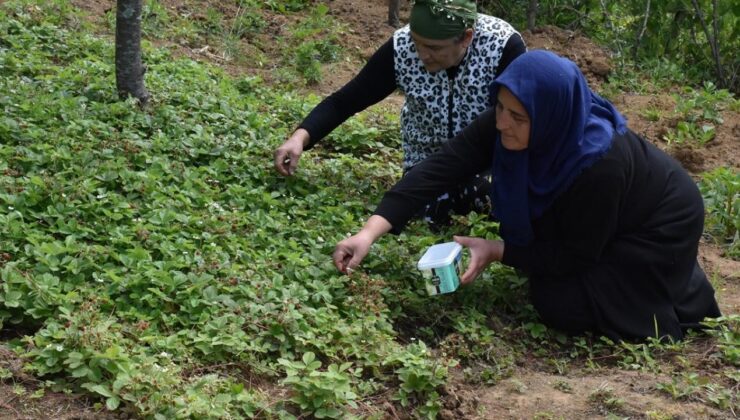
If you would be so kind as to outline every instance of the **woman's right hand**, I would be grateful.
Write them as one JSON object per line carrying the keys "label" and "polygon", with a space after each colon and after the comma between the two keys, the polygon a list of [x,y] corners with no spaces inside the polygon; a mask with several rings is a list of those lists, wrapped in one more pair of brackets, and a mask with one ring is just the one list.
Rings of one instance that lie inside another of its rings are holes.
{"label": "woman's right hand", "polygon": [[334,264],[340,272],[347,274],[351,273],[361,262],[368,253],[373,242],[371,239],[359,233],[339,242],[336,246],[333,255]]}
{"label": "woman's right hand", "polygon": [[351,273],[361,262],[369,252],[371,246],[378,238],[389,231],[392,226],[385,218],[377,215],[373,215],[368,220],[360,232],[345,239],[339,242],[336,246],[332,256],[335,265],[340,272],[347,274]]}
{"label": "woman's right hand", "polygon": [[284,176],[292,176],[295,172],[301,155],[304,149],[309,142],[310,136],[307,130],[299,127],[274,153],[274,165],[277,171]]}

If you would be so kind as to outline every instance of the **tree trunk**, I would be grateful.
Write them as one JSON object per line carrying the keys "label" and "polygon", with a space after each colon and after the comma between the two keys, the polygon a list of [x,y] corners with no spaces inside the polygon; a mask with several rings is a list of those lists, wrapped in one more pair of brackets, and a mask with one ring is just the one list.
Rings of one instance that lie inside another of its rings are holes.
{"label": "tree trunk", "polygon": [[529,0],[527,11],[527,28],[529,31],[533,31],[535,27],[537,13],[538,11],[538,0]]}
{"label": "tree trunk", "polygon": [[141,20],[142,4],[141,0],[117,0],[116,23],[116,53],[115,57],[117,90],[122,99],[132,96],[138,99],[142,106],[147,103],[149,96],[144,84],[145,67],[142,63],[141,48]]}
{"label": "tree trunk", "polygon": [[[718,86],[721,88],[727,87],[724,77],[717,35],[717,26],[715,26],[715,32],[710,31],[705,19],[704,15],[697,1],[698,0],[692,0],[692,4],[694,5],[696,15],[701,24],[708,42],[710,45],[712,56],[715,62],[718,82]],[[716,24],[717,14],[717,1],[715,0],[713,2],[715,24]]]}

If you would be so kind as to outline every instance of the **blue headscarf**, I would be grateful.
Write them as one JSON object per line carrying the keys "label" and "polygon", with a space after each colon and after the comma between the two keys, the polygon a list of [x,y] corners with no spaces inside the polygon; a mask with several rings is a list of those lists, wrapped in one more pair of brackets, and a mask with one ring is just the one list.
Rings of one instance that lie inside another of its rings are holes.
{"label": "blue headscarf", "polygon": [[611,103],[591,91],[583,75],[575,63],[548,51],[533,50],[516,58],[491,85],[491,101],[496,104],[499,87],[504,86],[521,102],[528,114],[530,122],[530,136],[528,148],[518,151],[507,150],[503,147],[499,133],[497,133],[493,167],[493,199],[496,216],[500,222],[502,236],[506,242],[522,246],[529,244],[533,238],[532,220],[540,217],[559,195],[566,190],[580,173],[602,157],[610,147],[615,132],[622,134],[627,130],[625,119]]}

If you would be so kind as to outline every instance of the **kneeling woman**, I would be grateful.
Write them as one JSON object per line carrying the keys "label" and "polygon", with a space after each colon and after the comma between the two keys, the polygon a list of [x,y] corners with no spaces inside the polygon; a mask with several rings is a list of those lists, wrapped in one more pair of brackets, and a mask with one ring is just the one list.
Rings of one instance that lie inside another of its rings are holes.
{"label": "kneeling woman", "polygon": [[546,325],[574,333],[593,331],[615,339],[642,339],[656,335],[681,339],[687,328],[698,327],[703,318],[721,316],[711,286],[697,262],[698,243],[703,229],[704,210],[701,195],[691,178],[676,161],[628,129],[625,120],[612,104],[591,91],[578,67],[572,61],[542,50],[528,52],[513,61],[490,88],[495,108],[484,113],[442,149],[409,172],[386,195],[360,232],[338,243],[332,259],[343,273],[356,267],[367,254],[373,242],[386,232],[399,233],[422,205],[450,186],[488,168],[492,170],[494,214],[499,221],[502,242],[461,236],[454,239],[471,250],[470,264],[460,280],[469,284],[493,261],[521,269],[529,275],[531,300]]}

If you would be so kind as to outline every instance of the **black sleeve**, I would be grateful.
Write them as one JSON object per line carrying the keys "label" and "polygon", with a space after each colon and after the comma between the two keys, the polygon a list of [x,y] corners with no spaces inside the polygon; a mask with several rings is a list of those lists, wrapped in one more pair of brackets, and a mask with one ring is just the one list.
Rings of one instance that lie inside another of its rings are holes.
{"label": "black sleeve", "polygon": [[382,216],[392,224],[391,233],[399,234],[410,219],[427,203],[447,190],[469,178],[491,167],[493,159],[495,128],[495,109],[489,109],[481,114],[459,134],[443,144],[439,151],[431,155],[415,166],[384,195],[374,214]]}
{"label": "black sleeve", "polygon": [[309,149],[347,119],[353,115],[382,100],[393,92],[397,87],[395,77],[393,38],[391,38],[377,50],[358,74],[343,87],[326,98],[314,108],[298,127],[306,129],[310,136],[310,143],[305,149]]}
{"label": "black sleeve", "polygon": [[516,33],[509,37],[505,46],[503,52],[496,69],[495,75],[497,78],[509,64],[516,58],[527,51],[526,46],[520,34]]}
{"label": "black sleeve", "polygon": [[[580,175],[568,189],[559,197],[540,219],[534,222],[535,238],[529,246],[516,246],[506,242],[502,263],[513,267],[522,269],[532,274],[544,274],[558,276],[567,276],[584,272],[599,262],[607,244],[615,235],[620,222],[619,215],[628,186],[628,182],[623,165],[611,159],[602,159]],[[538,239],[538,231],[556,232],[557,237],[543,239],[541,234]]]}

